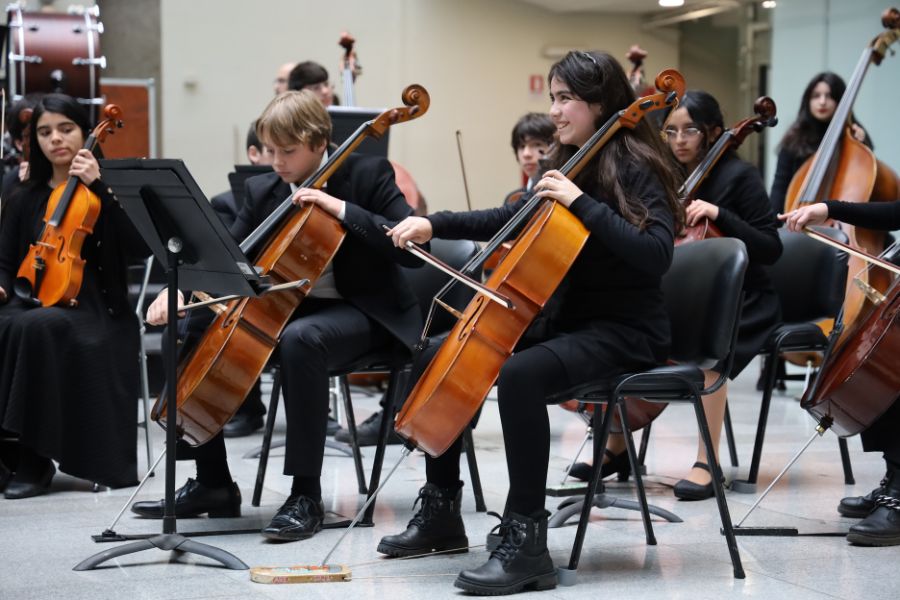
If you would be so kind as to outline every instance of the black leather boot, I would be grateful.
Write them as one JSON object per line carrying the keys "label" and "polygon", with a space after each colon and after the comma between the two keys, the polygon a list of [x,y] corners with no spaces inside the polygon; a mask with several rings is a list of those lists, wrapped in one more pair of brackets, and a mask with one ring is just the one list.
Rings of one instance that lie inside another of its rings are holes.
{"label": "black leather boot", "polygon": [[414,506],[421,501],[421,506],[409,522],[406,530],[400,534],[383,537],[377,548],[378,552],[393,557],[402,557],[444,551],[451,553],[464,553],[468,551],[468,541],[460,512],[460,506],[462,491],[462,484],[449,488],[440,488],[429,482],[420,490]]}
{"label": "black leather boot", "polygon": [[853,544],[868,546],[885,546],[900,545],[900,475],[895,471],[891,475],[882,492],[875,497],[875,508],[866,518],[850,528],[847,538]]}
{"label": "black leather boot", "polygon": [[875,508],[875,500],[877,496],[884,493],[884,488],[888,481],[891,475],[890,468],[881,481],[880,480],[879,486],[864,496],[845,497],[840,502],[837,509],[840,514],[846,517],[855,518],[863,518],[869,515]]}
{"label": "black leather boot", "polygon": [[547,548],[547,527],[549,512],[542,510],[528,517],[512,512],[498,525],[502,538],[500,544],[492,552],[488,561],[479,568],[461,572],[455,582],[455,586],[471,593],[482,595],[500,595],[516,593],[524,589],[545,590],[555,588],[557,584],[556,570]]}

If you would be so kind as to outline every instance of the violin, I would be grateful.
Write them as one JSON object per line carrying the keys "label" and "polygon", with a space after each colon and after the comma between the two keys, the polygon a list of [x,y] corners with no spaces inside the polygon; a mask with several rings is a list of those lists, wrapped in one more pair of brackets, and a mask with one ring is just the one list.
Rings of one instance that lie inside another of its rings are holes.
{"label": "violin", "polygon": [[[788,188],[785,204],[785,214],[809,203],[832,199],[855,202],[884,201],[896,201],[900,195],[897,174],[885,164],[878,160],[870,149],[852,135],[849,128],[852,107],[870,64],[880,64],[889,48],[900,36],[900,11],[892,7],[882,14],[881,23],[886,30],[874,38],[863,52],[817,151],[795,174]],[[843,308],[844,334],[860,315],[866,302],[864,288],[886,292],[891,283],[884,270],[867,270],[863,260],[852,254],[848,262],[848,280]],[[885,234],[856,227],[842,226],[850,241],[850,246],[863,249],[870,255],[878,255],[884,247]],[[859,272],[863,279],[855,277]]]}
{"label": "violin", "polygon": [[[17,296],[29,303],[40,306],[77,306],[77,297],[81,288],[85,261],[81,257],[81,251],[85,238],[92,233],[101,209],[101,200],[83,184],[77,176],[70,176],[65,184],[61,184],[54,189],[48,201],[41,233],[30,248],[19,268],[14,286]],[[92,152],[97,143],[103,141],[118,128],[123,126],[121,109],[117,105],[109,104],[104,109],[104,119],[93,129],[82,148]]]}
{"label": "violin", "polygon": [[[464,268],[463,273],[475,272],[497,248],[523,226],[511,249],[488,278],[485,287],[510,300],[513,306],[492,299],[482,293],[476,293],[418,381],[396,417],[395,426],[397,433],[433,457],[443,454],[473,418],[496,379],[501,368],[536,315],[550,298],[587,241],[589,232],[575,216],[559,203],[531,195],[520,210]],[[660,93],[638,99],[625,109],[617,112],[584,144],[560,170],[566,177],[575,177],[620,128],[635,128],[648,112],[673,106],[684,91],[684,79],[676,70],[666,70],[655,79]],[[434,298],[438,304],[450,284]]]}
{"label": "violin", "polygon": [[[179,367],[177,398],[178,433],[191,445],[201,445],[217,434],[231,418],[255,384],[276,347],[282,331],[305,296],[305,291],[294,288],[287,292],[233,300],[214,309],[218,314],[192,352],[184,358]],[[314,204],[298,207],[293,204],[289,195],[239,246],[245,255],[262,248],[255,268],[277,286],[308,279],[307,291],[311,289],[340,247],[346,232],[339,221]],[[392,125],[418,118],[426,113],[430,103],[429,95],[423,86],[410,85],[402,93],[404,106],[387,110],[376,118],[361,125],[300,187],[321,189],[336,170],[367,137],[381,138]],[[152,409],[151,418],[165,427],[167,399],[162,395]]]}
{"label": "violin", "polygon": [[[755,115],[739,122],[733,127],[722,134],[701,162],[687,178],[679,191],[679,197],[686,208],[695,198],[698,189],[711,172],[713,168],[727,151],[737,149],[751,132],[758,132],[767,127],[774,127],[778,121],[776,115],[777,109],[775,103],[771,98],[764,96],[757,99],[753,106]],[[724,237],[721,232],[707,217],[692,226],[687,226],[676,238],[675,244],[678,245],[711,237]]]}
{"label": "violin", "polygon": [[629,49],[626,56],[632,67],[627,76],[630,83],[636,95],[641,96],[648,95],[653,93],[653,88],[647,85],[645,81],[643,65],[643,61],[648,56],[648,52],[644,50],[638,45],[634,44]]}

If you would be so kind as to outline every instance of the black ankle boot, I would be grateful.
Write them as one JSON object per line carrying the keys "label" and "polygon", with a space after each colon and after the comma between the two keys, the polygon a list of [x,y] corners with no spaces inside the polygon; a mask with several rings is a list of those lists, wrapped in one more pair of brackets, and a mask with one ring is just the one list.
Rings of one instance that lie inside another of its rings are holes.
{"label": "black ankle boot", "polygon": [[502,536],[501,542],[491,554],[489,560],[479,568],[461,572],[455,582],[455,586],[471,593],[483,595],[500,595],[516,593],[525,589],[543,590],[555,588],[557,584],[556,570],[547,548],[547,527],[549,512],[542,510],[528,517],[515,513],[510,513],[498,527]]}
{"label": "black ankle boot", "polygon": [[400,534],[383,537],[377,548],[378,552],[393,557],[403,557],[442,551],[450,551],[454,553],[463,553],[468,551],[468,541],[460,512],[460,505],[462,492],[461,485],[450,488],[440,488],[433,484],[427,483],[421,490],[413,506],[421,501],[421,506],[409,523],[406,530]]}
{"label": "black ankle boot", "polygon": [[895,471],[891,475],[882,492],[875,497],[875,509],[863,520],[851,527],[847,536],[848,541],[854,544],[868,546],[885,546],[900,545],[900,474]]}
{"label": "black ankle boot", "polygon": [[890,478],[892,472],[889,470],[881,480],[879,486],[864,496],[844,497],[840,502],[837,509],[840,514],[846,517],[855,518],[863,518],[869,515],[876,507],[875,501],[878,496],[884,493],[885,486]]}

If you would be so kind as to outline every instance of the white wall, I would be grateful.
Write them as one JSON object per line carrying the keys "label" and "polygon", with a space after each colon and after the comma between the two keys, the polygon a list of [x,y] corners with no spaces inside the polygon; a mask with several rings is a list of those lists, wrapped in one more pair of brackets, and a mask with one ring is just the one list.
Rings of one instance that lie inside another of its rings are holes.
{"label": "white wall", "polygon": [[511,127],[522,113],[548,109],[547,95],[533,96],[528,89],[529,74],[545,76],[554,59],[541,55],[544,47],[603,49],[622,59],[629,46],[637,42],[650,52],[646,65],[648,75],[678,64],[678,33],[672,30],[641,32],[638,17],[585,14],[561,15],[509,0],[341,0],[328,3],[306,0],[259,0],[251,4],[229,0],[161,0],[163,117],[162,156],[183,158],[208,196],[226,188],[225,175],[241,156],[245,129],[272,97],[271,84],[276,67],[284,62],[311,59],[326,65],[340,94],[337,66],[342,51],[336,43],[343,29],[356,36],[359,58],[364,70],[356,85],[357,105],[396,106],[404,85],[422,83],[431,93],[431,108],[424,117],[391,130],[391,158],[409,168],[427,199],[430,210],[466,208],[455,141],[455,131],[460,129],[473,207],[496,206],[520,181],[509,141]]}
{"label": "white wall", "polygon": [[[771,161],[775,160],[775,147],[796,116],[802,92],[811,78],[820,71],[832,70],[848,82],[862,53],[871,40],[883,30],[880,21],[881,12],[890,4],[880,0],[856,0],[852,2],[833,0],[793,0],[778,3],[773,15],[773,42],[771,95],[779,105],[780,124],[767,140]],[[857,118],[869,132],[874,142],[877,158],[895,170],[900,169],[900,117],[895,110],[900,89],[900,58],[892,57],[889,52],[880,66],[870,66],[854,108]],[[769,182],[774,171],[770,169]]]}

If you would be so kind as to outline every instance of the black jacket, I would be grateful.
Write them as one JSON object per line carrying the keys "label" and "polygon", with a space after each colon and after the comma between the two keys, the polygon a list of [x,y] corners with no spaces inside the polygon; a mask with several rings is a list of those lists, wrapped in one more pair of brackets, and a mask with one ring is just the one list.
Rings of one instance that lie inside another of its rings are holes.
{"label": "black jacket", "polygon": [[[395,182],[393,170],[387,160],[377,157],[354,154],[347,158],[329,179],[325,191],[332,196],[346,201],[346,210],[343,222],[347,234],[333,261],[335,284],[342,297],[383,326],[408,348],[412,349],[421,334],[422,320],[418,300],[399,266],[418,267],[423,262],[406,251],[395,247],[381,225],[391,226],[413,213]],[[273,172],[249,178],[246,183],[246,200],[230,230],[237,240],[243,240],[273,211],[291,196],[290,186]]]}

